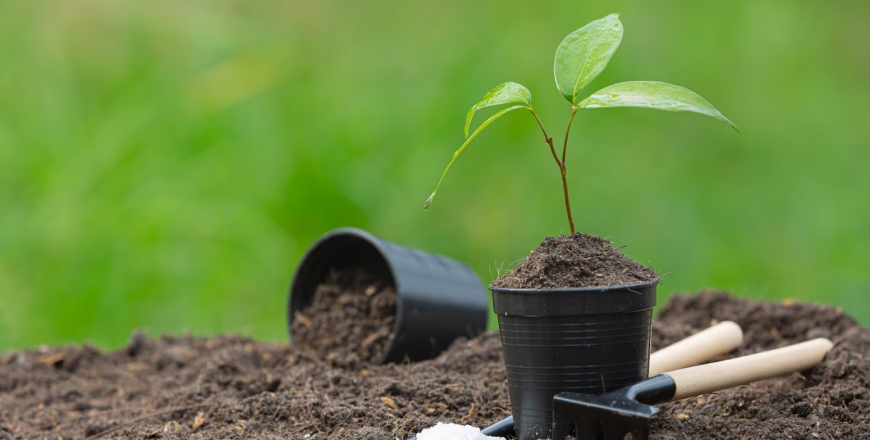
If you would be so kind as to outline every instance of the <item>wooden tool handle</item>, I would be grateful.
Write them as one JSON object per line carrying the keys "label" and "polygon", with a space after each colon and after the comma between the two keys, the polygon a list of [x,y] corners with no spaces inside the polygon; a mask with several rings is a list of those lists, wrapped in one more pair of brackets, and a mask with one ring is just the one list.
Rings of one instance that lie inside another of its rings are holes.
{"label": "wooden tool handle", "polygon": [[649,377],[680,369],[698,365],[719,355],[727,353],[739,347],[743,341],[743,332],[739,325],[730,321],[725,321],[653,353],[650,357],[649,370]]}
{"label": "wooden tool handle", "polygon": [[834,345],[829,339],[820,338],[779,349],[719,362],[688,368],[667,373],[673,380],[676,385],[676,392],[672,400],[679,400],[761,380],[807,370],[819,364]]}

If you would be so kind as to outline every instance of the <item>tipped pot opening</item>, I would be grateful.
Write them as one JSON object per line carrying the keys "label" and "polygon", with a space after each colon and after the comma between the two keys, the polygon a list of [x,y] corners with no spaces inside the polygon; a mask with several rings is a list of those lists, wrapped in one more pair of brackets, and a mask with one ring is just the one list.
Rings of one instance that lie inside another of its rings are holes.
{"label": "tipped pot opening", "polygon": [[[343,228],[327,233],[312,245],[302,259],[291,286],[287,312],[291,336],[297,335],[299,315],[313,321],[304,311],[317,304],[317,296],[334,272],[347,273],[363,270],[365,274],[354,290],[379,296],[385,291],[394,291],[394,314],[390,322],[391,328],[383,340],[382,354],[369,362],[386,363],[430,359],[445,349],[458,337],[474,337],[485,330],[489,307],[484,288],[477,275],[466,266],[451,259],[390,243],[360,229]],[[331,330],[330,337],[345,343],[349,337]],[[361,343],[369,342],[365,336]],[[322,307],[318,311],[330,308]]]}

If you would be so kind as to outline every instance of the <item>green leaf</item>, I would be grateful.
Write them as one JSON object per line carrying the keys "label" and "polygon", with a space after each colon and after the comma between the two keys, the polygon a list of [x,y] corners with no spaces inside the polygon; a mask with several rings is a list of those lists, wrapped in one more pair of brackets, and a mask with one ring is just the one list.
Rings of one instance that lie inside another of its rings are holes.
{"label": "green leaf", "polygon": [[618,18],[618,14],[612,14],[592,22],[568,35],[556,49],[554,68],[555,81],[560,92],[566,100],[575,105],[577,97],[587,85],[593,81],[605,68],[621,42],[623,35],[623,27]]}
{"label": "green leaf", "polygon": [[519,105],[506,108],[496,113],[482,123],[465,141],[461,146],[454,154],[443,173],[438,183],[432,193],[427,199],[424,204],[424,210],[428,210],[429,207],[435,195],[448,171],[456,159],[475,137],[489,125],[504,114],[517,109],[528,109],[528,107],[526,106]]}
{"label": "green leaf", "polygon": [[689,89],[664,82],[650,81],[631,81],[615,84],[601,89],[582,101],[577,106],[581,108],[637,107],[657,109],[667,111],[688,111],[707,115],[729,124],[739,132],[738,127],[718,111],[715,107],[702,97]]}
{"label": "green leaf", "polygon": [[464,132],[465,137],[468,137],[469,128],[474,114],[477,110],[492,106],[506,104],[524,104],[531,107],[531,93],[526,87],[514,82],[508,82],[495,87],[491,90],[476,104],[469,109],[466,120]]}

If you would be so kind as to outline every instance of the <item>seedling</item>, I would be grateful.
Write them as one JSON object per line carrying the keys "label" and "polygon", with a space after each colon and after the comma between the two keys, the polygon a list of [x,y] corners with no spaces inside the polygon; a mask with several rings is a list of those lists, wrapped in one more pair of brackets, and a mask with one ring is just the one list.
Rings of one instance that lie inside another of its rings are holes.
{"label": "seedling", "polygon": [[[541,120],[533,108],[531,93],[526,87],[514,82],[508,82],[495,87],[468,111],[465,126],[465,141],[453,155],[435,188],[424,204],[424,209],[428,209],[450,166],[477,135],[493,122],[508,112],[524,109],[529,111],[534,117],[561,173],[566,210],[571,233],[576,231],[571,211],[567,179],[566,154],[569,135],[574,116],[581,109],[589,109],[619,107],[639,107],[670,111],[690,111],[713,117],[728,124],[737,129],[735,125],[704,98],[684,87],[657,81],[631,81],[613,84],[598,91],[581,100],[584,90],[605,68],[621,42],[623,35],[623,26],[615,13],[592,22],[568,35],[556,50],[554,68],[555,79],[558,91],[572,105],[562,146],[561,159],[557,154],[553,139],[545,129]],[[488,118],[469,136],[468,132],[475,112],[483,108],[508,104],[514,104],[499,111]]]}

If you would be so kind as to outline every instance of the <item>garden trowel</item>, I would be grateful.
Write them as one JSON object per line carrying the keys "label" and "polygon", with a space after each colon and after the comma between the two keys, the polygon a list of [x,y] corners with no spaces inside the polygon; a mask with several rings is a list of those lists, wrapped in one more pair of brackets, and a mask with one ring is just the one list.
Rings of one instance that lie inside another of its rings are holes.
{"label": "garden trowel", "polygon": [[659,412],[658,408],[650,405],[688,398],[758,381],[810,369],[820,363],[834,345],[829,339],[820,338],[806,342],[766,352],[660,374],[644,381],[617,391],[596,396],[569,392],[558,393],[554,398],[554,416],[552,440],[565,440],[573,427],[578,440],[623,439],[630,434],[632,440],[647,440],[649,436],[651,417]]}

